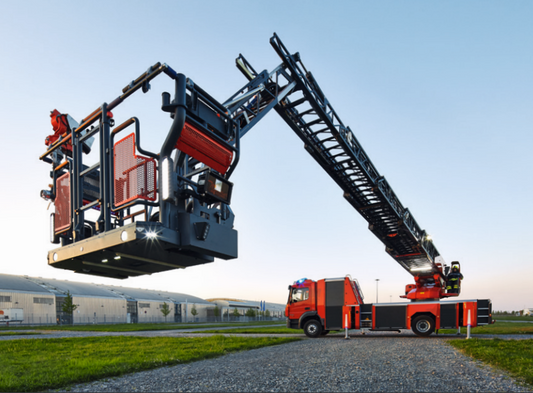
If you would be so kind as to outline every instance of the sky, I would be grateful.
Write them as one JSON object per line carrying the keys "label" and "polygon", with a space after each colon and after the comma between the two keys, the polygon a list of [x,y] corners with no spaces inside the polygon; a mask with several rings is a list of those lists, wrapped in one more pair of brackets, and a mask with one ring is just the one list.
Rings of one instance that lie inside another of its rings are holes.
{"label": "sky", "polygon": [[[360,282],[367,302],[397,301],[413,277],[387,255],[381,242],[369,232],[367,222],[343,199],[341,190],[308,154],[294,132],[272,111],[242,139],[240,162],[232,178],[234,185],[232,204],[239,237],[239,258],[121,281],[76,274],[47,266],[46,255],[55,245],[49,243],[49,216],[54,208],[39,197],[39,190],[48,188],[50,167],[38,158],[45,150],[44,138],[52,132],[49,115],[54,108],[80,120],[104,103],[119,97],[122,88],[156,62],[165,62],[223,102],[247,82],[235,66],[235,59],[241,52],[257,71],[274,69],[281,61],[268,42],[275,31],[291,53],[299,52],[307,69],[311,71],[344,124],[350,127],[380,173],[384,175],[404,206],[408,207],[420,226],[430,234],[445,262],[460,261],[464,277],[461,299],[491,299],[495,310],[516,310],[533,306],[532,185],[533,153],[533,2],[529,1],[289,1],[95,1],[87,2],[51,1],[2,2],[0,17],[0,178],[2,183],[0,239],[2,246],[0,273],[43,277],[181,292],[204,298],[225,297],[286,303],[288,285],[303,277],[314,279],[350,275]],[[150,93],[137,93],[114,111],[117,124],[134,115],[140,119],[144,147],[158,152],[172,121],[161,109],[161,92],[174,90],[170,78],[154,79]]]}

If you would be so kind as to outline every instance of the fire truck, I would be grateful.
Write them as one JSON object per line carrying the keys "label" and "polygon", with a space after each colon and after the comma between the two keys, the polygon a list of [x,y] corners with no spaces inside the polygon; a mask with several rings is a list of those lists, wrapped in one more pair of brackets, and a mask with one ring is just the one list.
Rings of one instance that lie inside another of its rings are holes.
{"label": "fire truck", "polygon": [[345,277],[319,280],[301,279],[289,287],[289,297],[285,312],[288,328],[303,329],[307,337],[316,338],[333,331],[344,329],[359,329],[363,332],[367,331],[400,331],[404,329],[410,329],[418,336],[428,336],[440,329],[459,329],[463,327],[473,327],[493,323],[491,300],[468,300],[440,301],[436,299],[421,301],[390,303],[364,304],[363,295],[357,280],[353,280],[349,275]]}
{"label": "fire truck", "polygon": [[[418,224],[410,211],[403,206],[387,181],[378,171],[349,127],[343,123],[311,72],[303,64],[300,53],[290,53],[275,33],[269,42],[282,61],[274,70],[257,72],[241,54],[236,58],[236,66],[247,80],[246,84],[222,103],[192,80],[164,63],[157,63],[125,86],[119,96],[95,109],[78,122],[69,114],[54,110],[50,114],[53,133],[45,139],[46,149],[39,159],[51,165],[49,188],[41,190],[41,197],[54,204],[54,211],[50,216],[50,241],[58,246],[47,253],[50,266],[80,273],[121,279],[194,266],[211,262],[216,258],[228,260],[236,258],[238,234],[234,226],[234,213],[230,206],[233,184],[230,179],[239,162],[242,138],[273,108],[303,142],[304,148],[340,187],[344,197],[367,222],[371,231],[385,246],[386,252],[403,268],[414,276],[415,283],[407,285],[404,297],[413,302],[406,305],[366,305],[355,281],[349,279],[296,282],[292,287],[287,312],[290,327],[304,328],[307,334],[313,337],[342,326],[341,317],[348,317],[351,328],[366,327],[377,329],[411,328],[418,334],[425,334],[445,326],[490,323],[490,300],[446,303],[439,299],[459,296],[460,278],[450,290],[448,269],[430,237]],[[173,85],[174,93],[162,92],[161,109],[171,118],[168,132],[159,152],[149,151],[141,145],[141,123],[138,117],[119,119],[115,110],[136,92],[149,93],[153,78],[167,76]]]}

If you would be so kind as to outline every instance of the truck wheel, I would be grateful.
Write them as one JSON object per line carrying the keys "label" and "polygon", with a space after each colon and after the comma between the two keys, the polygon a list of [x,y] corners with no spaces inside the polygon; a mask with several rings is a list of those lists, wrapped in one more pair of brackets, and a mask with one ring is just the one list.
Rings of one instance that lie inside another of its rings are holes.
{"label": "truck wheel", "polygon": [[316,338],[320,336],[322,332],[322,327],[319,321],[315,320],[309,320],[304,326],[304,332],[307,337],[312,338]]}
{"label": "truck wheel", "polygon": [[435,322],[433,318],[426,315],[422,315],[415,318],[412,322],[412,330],[417,336],[421,336],[425,337],[430,335],[434,332],[435,326]]}

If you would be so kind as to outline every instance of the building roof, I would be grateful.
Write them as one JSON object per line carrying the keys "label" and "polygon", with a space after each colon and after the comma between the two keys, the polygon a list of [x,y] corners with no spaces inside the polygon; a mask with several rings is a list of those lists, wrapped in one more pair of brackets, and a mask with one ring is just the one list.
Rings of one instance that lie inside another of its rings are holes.
{"label": "building roof", "polygon": [[189,303],[210,304],[207,301],[197,297],[186,294],[162,291],[134,288],[105,285],[100,285],[108,290],[121,295],[132,300],[139,300],[163,302]]}
{"label": "building roof", "polygon": [[45,278],[35,278],[29,277],[28,279],[40,285],[44,286],[50,290],[50,292],[60,295],[64,295],[69,291],[72,296],[91,297],[99,297],[120,299],[122,297],[96,284],[90,283],[83,283],[70,281]]}
{"label": "building roof", "polygon": [[11,275],[5,274],[0,274],[0,291],[16,291],[25,292],[40,293],[51,294],[50,291],[35,283],[29,280],[24,276]]}

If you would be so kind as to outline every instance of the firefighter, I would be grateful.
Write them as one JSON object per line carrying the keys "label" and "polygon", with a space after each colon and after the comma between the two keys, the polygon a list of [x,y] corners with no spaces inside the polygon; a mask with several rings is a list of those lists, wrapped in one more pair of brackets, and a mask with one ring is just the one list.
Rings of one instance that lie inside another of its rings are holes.
{"label": "firefighter", "polygon": [[462,274],[461,274],[457,265],[452,266],[452,271],[448,274],[447,279],[447,288],[446,286],[447,293],[459,293],[460,284],[460,280],[464,279]]}

